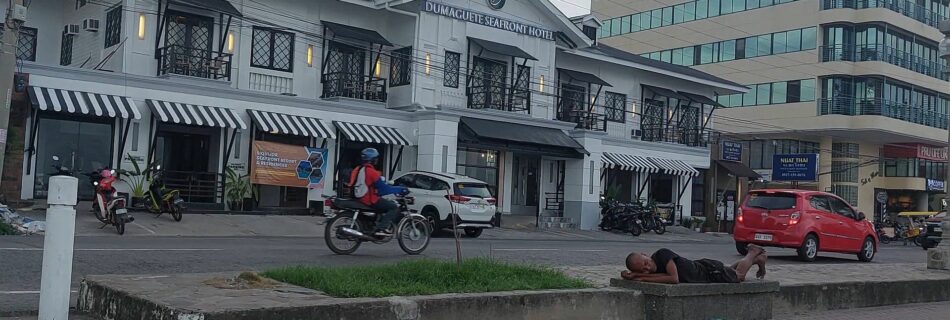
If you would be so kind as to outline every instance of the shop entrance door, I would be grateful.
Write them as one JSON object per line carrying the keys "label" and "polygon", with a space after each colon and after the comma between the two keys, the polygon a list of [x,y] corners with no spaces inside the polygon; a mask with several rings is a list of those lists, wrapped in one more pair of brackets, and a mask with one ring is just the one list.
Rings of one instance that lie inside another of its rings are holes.
{"label": "shop entrance door", "polygon": [[157,156],[156,163],[160,165],[164,172],[166,188],[179,190],[182,198],[187,202],[215,203],[215,196],[220,192],[221,175],[216,172],[210,172],[210,159],[212,151],[210,130],[206,128],[189,127],[185,130],[158,130],[155,153]]}
{"label": "shop entrance door", "polygon": [[[48,183],[50,174],[54,172],[53,166],[58,165],[68,167],[79,180],[78,195],[80,200],[92,200],[94,193],[94,188],[88,177],[81,173],[88,173],[111,165],[113,128],[112,124],[107,122],[77,121],[46,117],[39,119],[37,135],[37,151],[34,186],[34,198],[46,198],[48,194]],[[53,161],[54,156],[58,157],[60,161]]]}
{"label": "shop entrance door", "polygon": [[537,214],[539,202],[539,176],[538,172],[541,160],[539,156],[533,155],[519,155],[515,154],[513,161],[513,166],[515,170],[513,173],[513,189],[512,214]]}

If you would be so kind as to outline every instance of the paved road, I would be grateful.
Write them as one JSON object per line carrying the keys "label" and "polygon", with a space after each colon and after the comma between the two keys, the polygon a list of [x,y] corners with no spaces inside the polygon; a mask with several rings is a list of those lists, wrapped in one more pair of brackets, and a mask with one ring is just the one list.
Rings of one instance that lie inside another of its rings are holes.
{"label": "paved road", "polygon": [[[335,256],[326,247],[321,237],[142,237],[82,236],[76,238],[76,249],[73,268],[73,286],[77,288],[81,276],[91,274],[155,274],[255,270],[260,270],[278,266],[302,264],[315,265],[343,265],[388,262],[418,258],[455,259],[455,245],[451,238],[435,238],[423,256],[411,257],[404,255],[395,243],[380,245],[364,244],[355,255],[347,256]],[[648,252],[661,248],[669,248],[687,257],[703,257],[729,261],[737,258],[733,244],[726,237],[720,240],[682,241],[643,240],[613,241],[588,239],[552,240],[508,239],[494,239],[462,239],[463,257],[485,256],[508,261],[557,266],[615,265],[620,263],[626,254],[634,250]],[[0,315],[35,310],[38,301],[42,256],[42,237],[8,237],[0,238]],[[913,246],[888,245],[882,248],[874,263],[925,262],[925,251]],[[773,264],[797,263],[793,250],[771,249],[770,256]],[[857,263],[853,255],[826,254],[818,263]],[[511,232],[506,230],[486,231],[488,238],[491,232]]]}

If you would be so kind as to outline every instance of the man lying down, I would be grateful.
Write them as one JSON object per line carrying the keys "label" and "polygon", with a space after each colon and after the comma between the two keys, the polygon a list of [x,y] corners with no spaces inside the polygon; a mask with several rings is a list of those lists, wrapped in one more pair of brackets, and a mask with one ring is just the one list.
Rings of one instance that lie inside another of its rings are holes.
{"label": "man lying down", "polygon": [[621,271],[621,277],[628,280],[648,282],[673,284],[682,283],[737,283],[745,281],[746,275],[753,265],[759,266],[755,277],[762,280],[765,276],[767,256],[765,250],[759,246],[751,244],[748,247],[748,252],[744,257],[727,267],[720,261],[708,259],[690,260],[682,257],[668,249],[661,249],[649,256],[643,253],[632,253],[627,256],[626,261],[627,270]]}

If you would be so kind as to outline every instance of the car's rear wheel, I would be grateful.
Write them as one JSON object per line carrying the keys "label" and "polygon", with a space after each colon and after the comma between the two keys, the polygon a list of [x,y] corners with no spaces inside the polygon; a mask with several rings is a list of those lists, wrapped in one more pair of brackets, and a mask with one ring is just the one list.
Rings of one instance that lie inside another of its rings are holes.
{"label": "car's rear wheel", "polygon": [[434,233],[441,229],[440,224],[440,219],[439,214],[437,210],[431,207],[427,207],[423,209],[422,214],[426,219],[430,225],[430,230]]}
{"label": "car's rear wheel", "polygon": [[801,260],[808,262],[814,261],[817,257],[819,246],[819,242],[817,236],[813,234],[808,234],[805,238],[801,245],[798,249],[798,255]]}
{"label": "car's rear wheel", "polygon": [[866,237],[863,242],[863,244],[860,252],[857,253],[859,260],[863,262],[870,262],[874,258],[875,254],[875,247],[873,239],[870,237]]}
{"label": "car's rear wheel", "polygon": [[743,242],[736,242],[735,244],[737,252],[741,255],[744,256],[748,254],[748,247],[749,243]]}
{"label": "car's rear wheel", "polygon": [[482,234],[483,230],[482,228],[465,228],[464,231],[466,236],[472,238],[477,238]]}

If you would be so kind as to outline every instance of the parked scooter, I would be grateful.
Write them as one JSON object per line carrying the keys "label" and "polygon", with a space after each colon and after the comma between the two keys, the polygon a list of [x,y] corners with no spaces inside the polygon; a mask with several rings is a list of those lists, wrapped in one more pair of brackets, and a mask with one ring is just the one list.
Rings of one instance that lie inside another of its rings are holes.
{"label": "parked scooter", "polygon": [[55,171],[50,175],[53,176],[71,176],[73,175],[71,171],[68,167],[63,166],[60,162],[60,158],[59,157],[54,155],[52,158],[54,162],[51,166],[53,167]]}
{"label": "parked scooter", "polygon": [[153,169],[148,171],[149,179],[148,183],[149,187],[144,198],[144,203],[149,211],[159,216],[164,213],[170,213],[172,217],[175,221],[181,221],[183,216],[184,206],[184,201],[180,196],[180,191],[166,189],[163,178],[163,173],[160,164]]}
{"label": "parked scooter", "polygon": [[117,191],[112,185],[118,179],[114,176],[115,171],[108,168],[104,168],[90,173],[85,174],[90,178],[95,188],[95,198],[93,203],[92,210],[98,220],[103,223],[102,228],[108,225],[113,225],[121,236],[125,231],[125,224],[135,220],[128,212],[126,206],[126,199],[119,197]]}

